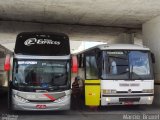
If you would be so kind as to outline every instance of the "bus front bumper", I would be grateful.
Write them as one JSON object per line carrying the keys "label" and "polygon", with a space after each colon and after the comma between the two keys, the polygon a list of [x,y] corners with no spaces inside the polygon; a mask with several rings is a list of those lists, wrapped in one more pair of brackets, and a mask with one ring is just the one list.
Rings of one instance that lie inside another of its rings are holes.
{"label": "bus front bumper", "polygon": [[101,97],[101,104],[102,106],[115,105],[143,105],[147,104],[148,105],[152,104],[154,96],[153,98],[153,95],[149,96],[128,96],[122,97],[124,96],[118,97],[111,97],[105,96],[107,97]]}
{"label": "bus front bumper", "polygon": [[12,101],[13,104],[12,105],[12,110],[28,111],[54,111],[65,110],[69,110],[70,108],[70,96],[66,97],[63,101],[53,102],[21,102],[18,100],[16,100],[13,96]]}

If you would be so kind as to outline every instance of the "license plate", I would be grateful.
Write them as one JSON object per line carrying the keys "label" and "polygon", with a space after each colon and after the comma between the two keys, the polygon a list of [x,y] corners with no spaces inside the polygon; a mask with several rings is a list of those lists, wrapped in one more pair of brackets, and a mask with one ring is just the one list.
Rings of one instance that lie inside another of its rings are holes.
{"label": "license plate", "polygon": [[44,109],[48,107],[45,105],[36,105],[36,108],[39,109]]}

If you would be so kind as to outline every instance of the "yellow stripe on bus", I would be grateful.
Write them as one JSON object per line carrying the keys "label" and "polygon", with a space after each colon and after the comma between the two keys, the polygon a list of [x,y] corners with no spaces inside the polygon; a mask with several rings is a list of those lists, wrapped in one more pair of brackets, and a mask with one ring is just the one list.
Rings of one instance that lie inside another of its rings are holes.
{"label": "yellow stripe on bus", "polygon": [[100,83],[100,80],[96,79],[98,80],[85,80],[85,83]]}
{"label": "yellow stripe on bus", "polygon": [[100,104],[100,80],[85,80],[85,105],[90,106],[99,106]]}

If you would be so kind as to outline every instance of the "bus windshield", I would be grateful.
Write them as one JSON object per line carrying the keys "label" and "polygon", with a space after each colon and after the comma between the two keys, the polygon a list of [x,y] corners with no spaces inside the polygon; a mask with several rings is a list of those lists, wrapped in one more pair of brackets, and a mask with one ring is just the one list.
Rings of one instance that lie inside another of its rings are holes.
{"label": "bus windshield", "polygon": [[59,90],[63,90],[68,89],[68,85],[70,73],[69,68],[69,61],[64,61],[46,60],[16,60],[15,58],[14,62],[13,75],[13,86],[19,90],[28,91],[45,90],[50,91]]}
{"label": "bus windshield", "polygon": [[103,56],[102,75],[101,74],[102,79],[114,79],[118,80],[118,79],[122,80],[123,79],[127,80],[128,79],[137,80],[141,79],[142,80],[149,79],[153,79],[153,75],[151,66],[150,53],[147,51],[103,51],[102,56]]}

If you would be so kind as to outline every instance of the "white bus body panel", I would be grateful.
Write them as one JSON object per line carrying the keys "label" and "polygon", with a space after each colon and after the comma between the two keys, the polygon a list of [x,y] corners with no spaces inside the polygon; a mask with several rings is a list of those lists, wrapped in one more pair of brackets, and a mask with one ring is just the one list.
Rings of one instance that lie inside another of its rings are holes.
{"label": "white bus body panel", "polygon": [[[145,93],[141,92],[145,89],[148,89],[153,90],[154,88],[154,80],[135,80],[131,81],[127,80],[101,80],[101,104],[102,106],[111,105],[122,105],[127,104],[127,100],[126,102],[124,102],[120,101],[120,98],[125,99],[136,98],[140,100],[136,101],[135,101],[130,104],[151,104],[152,104],[153,100],[153,94],[154,90],[152,93]],[[104,94],[103,95],[103,90],[114,90],[118,91],[116,93]],[[129,104],[131,103],[128,103]]]}
{"label": "white bus body panel", "polygon": [[[28,92],[23,92],[16,90],[12,89],[12,110],[16,110],[29,111],[43,111],[60,110],[68,110],[70,109],[71,97],[71,90],[68,90],[60,92],[50,92],[44,93]],[[63,99],[60,98],[54,101],[45,102],[47,101],[45,100],[50,100],[49,98],[44,95],[45,94],[54,94],[52,95],[58,94],[62,94],[60,93],[65,93],[65,97],[64,95]],[[24,99],[28,101],[26,102],[27,101],[22,101],[16,98],[15,95],[17,95],[23,98],[26,98]],[[35,106],[40,105],[47,106],[44,108],[38,108]],[[34,100],[34,102],[30,101],[33,100]]]}

